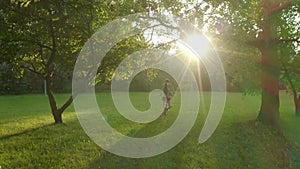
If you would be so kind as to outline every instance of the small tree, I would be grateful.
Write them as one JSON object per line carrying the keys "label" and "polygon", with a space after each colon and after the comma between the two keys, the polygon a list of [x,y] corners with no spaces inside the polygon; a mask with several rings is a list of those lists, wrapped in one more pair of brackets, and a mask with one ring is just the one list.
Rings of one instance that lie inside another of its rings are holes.
{"label": "small tree", "polygon": [[[53,77],[57,74],[61,75],[63,71],[72,70],[75,61],[78,54],[86,39],[92,34],[93,26],[98,24],[93,24],[99,17],[99,13],[94,17],[97,9],[102,8],[97,2],[84,3],[80,1],[73,2],[61,0],[54,0],[52,1],[14,1],[14,3],[7,1],[1,1],[0,6],[2,30],[0,35],[1,39],[0,44],[3,47],[1,51],[5,61],[13,64],[16,69],[20,70],[25,69],[38,75],[46,81],[46,88],[51,110],[55,123],[63,123],[62,114],[67,107],[71,104],[74,96],[70,96],[60,108],[56,102],[53,89]],[[107,18],[107,13],[103,12],[102,14]]]}
{"label": "small tree", "polygon": [[295,109],[295,113],[296,115],[300,115],[300,57],[299,53],[296,53],[294,45],[284,45],[283,49],[280,50],[280,52],[288,55],[287,57],[281,58],[281,68],[282,72],[281,75],[281,79],[287,86],[287,87],[291,92],[293,96],[294,105]]}
{"label": "small tree", "polygon": [[[3,61],[13,64],[15,68],[21,72],[25,69],[38,75],[46,81],[46,90],[51,110],[55,123],[59,124],[63,122],[62,118],[62,114],[66,108],[70,106],[76,94],[70,97],[60,106],[58,106],[54,95],[54,85],[53,77],[57,75],[62,76],[68,76],[71,74],[66,72],[72,72],[77,57],[83,45],[98,28],[117,17],[129,14],[133,11],[138,12],[143,9],[138,2],[132,1],[116,3],[112,4],[108,1],[106,2],[95,0],[89,2],[82,0],[75,1],[61,0],[41,1],[18,0],[14,1],[0,1],[0,12],[1,26],[0,37],[1,55],[4,56]],[[115,68],[119,60],[124,55],[115,55],[123,50],[112,53],[114,59],[108,59],[108,62],[100,65],[99,73],[106,73],[114,69],[105,70],[110,65]],[[122,46],[131,47],[134,40],[115,48],[120,49]],[[97,77],[109,78],[109,76],[98,75]],[[133,45],[134,48],[139,45]]]}

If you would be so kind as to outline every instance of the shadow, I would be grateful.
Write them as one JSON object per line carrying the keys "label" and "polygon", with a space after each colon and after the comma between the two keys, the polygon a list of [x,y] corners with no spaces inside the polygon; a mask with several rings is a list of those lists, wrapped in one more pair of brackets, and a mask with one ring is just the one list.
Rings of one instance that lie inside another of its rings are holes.
{"label": "shadow", "polygon": [[[203,116],[202,112],[200,112],[201,116],[199,115],[193,127],[187,137],[183,139],[180,143],[166,152],[152,157],[144,158],[129,158],[123,157],[107,152],[101,157],[97,157],[97,158],[90,162],[88,168],[94,169],[103,168],[110,168],[115,169],[119,168],[126,169],[139,169],[143,168],[148,169],[176,169],[174,168],[183,169],[189,169],[194,167],[189,167],[183,166],[179,163],[185,163],[180,159],[182,155],[183,156],[189,154],[185,151],[188,144],[189,148],[194,149],[198,145],[197,143],[200,131],[204,122],[206,115]],[[162,113],[159,118],[151,122],[144,125],[138,130],[134,130],[126,135],[128,136],[138,138],[145,138],[158,135],[168,129],[175,121],[178,115],[180,108],[180,104],[176,102],[181,100],[174,100],[173,107],[168,111],[166,115]],[[146,147],[147,149],[151,149],[151,147]],[[192,139],[192,144],[189,143]]]}
{"label": "shadow", "polygon": [[[260,169],[271,168],[277,169],[284,168],[289,168],[292,164],[291,154],[292,146],[288,142],[281,132],[277,131],[273,129],[269,126],[255,120],[233,123],[227,126],[223,126],[222,130],[217,131],[216,135],[221,137],[217,138],[213,138],[211,141],[213,145],[213,150],[215,153],[216,164],[218,168],[252,168]],[[219,134],[218,132],[223,133]]]}
{"label": "shadow", "polygon": [[[205,113],[200,115],[188,135],[177,145],[169,151],[153,157],[140,159],[125,158],[106,152],[102,157],[97,157],[89,163],[88,168],[111,168],[134,169],[146,168],[165,169],[188,169],[193,168],[197,169],[206,168],[220,168],[224,169],[239,168],[254,168],[261,169],[270,168],[274,169],[289,168],[300,168],[300,151],[295,149],[280,132],[276,131],[270,127],[254,120],[249,120],[255,118],[257,114],[244,115],[245,109],[237,106],[249,100],[243,100],[230,107],[229,107],[220,124],[214,134],[203,144],[198,144],[198,138],[206,117]],[[133,132],[129,136],[140,138],[152,136],[164,131],[161,126],[168,128],[174,122],[175,116],[171,110],[166,116],[162,115],[156,121],[152,122]],[[254,112],[253,107],[254,103],[250,102],[251,107],[247,108],[250,113]]]}
{"label": "shadow", "polygon": [[[156,169],[172,169],[176,168],[176,161],[177,149],[172,148],[166,152],[152,157],[144,158],[131,158],[123,157],[107,152],[102,157],[98,157],[89,164],[88,168],[94,169],[103,168],[110,168],[115,169],[119,168],[126,169],[139,169],[143,168]],[[174,107],[168,111],[166,115],[162,113],[157,119],[149,123],[143,125],[143,127],[139,129],[134,129],[127,134],[127,136],[137,138],[145,138],[155,136],[162,133],[170,127],[175,121],[177,117],[178,113],[179,107],[174,104]],[[147,147],[147,149],[151,149],[151,147]],[[122,142],[121,140],[118,142]],[[129,149],[128,151],[130,151],[130,147]]]}
{"label": "shadow", "polygon": [[49,124],[38,127],[25,130],[18,133],[11,134],[2,136],[0,136],[0,141],[3,140],[9,139],[15,137],[28,134],[43,128],[50,126],[55,125],[54,123],[50,124]]}
{"label": "shadow", "polygon": [[42,126],[22,131],[17,133],[6,135],[0,137],[0,148],[1,160],[6,162],[1,164],[1,168],[87,168],[86,166],[91,160],[91,158],[103,152],[103,150],[99,149],[89,138],[84,132],[75,116],[74,118],[66,120],[64,124],[57,125],[53,123],[46,124]]}

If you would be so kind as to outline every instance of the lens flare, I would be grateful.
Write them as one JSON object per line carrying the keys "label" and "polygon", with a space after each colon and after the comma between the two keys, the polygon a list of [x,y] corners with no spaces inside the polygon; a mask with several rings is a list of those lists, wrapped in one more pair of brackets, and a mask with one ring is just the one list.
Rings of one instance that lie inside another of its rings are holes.
{"label": "lens flare", "polygon": [[187,37],[186,40],[182,41],[178,41],[177,44],[180,50],[186,54],[188,56],[192,58],[195,58],[204,57],[209,49],[209,42],[206,36],[202,34],[192,34]]}

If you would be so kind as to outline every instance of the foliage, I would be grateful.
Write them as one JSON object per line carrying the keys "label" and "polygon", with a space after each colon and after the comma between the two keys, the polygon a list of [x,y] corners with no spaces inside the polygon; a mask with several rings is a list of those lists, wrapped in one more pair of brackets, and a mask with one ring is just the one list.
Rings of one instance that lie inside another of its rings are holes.
{"label": "foliage", "polygon": [[[14,1],[2,1],[0,11],[1,27],[4,27],[0,32],[0,46],[4,49],[0,51],[1,62],[5,61],[13,65],[15,70],[19,70],[20,75],[26,69],[39,75],[46,80],[49,99],[53,112],[61,112],[72,101],[72,97],[61,108],[57,108],[53,94],[53,78],[60,79],[70,79],[76,56],[87,39],[99,28],[105,24],[117,18],[138,12],[158,13],[168,14],[186,19],[197,27],[202,28],[213,35],[212,41],[216,41],[217,47],[223,56],[227,68],[227,75],[231,84],[248,93],[254,93],[262,89],[263,96],[270,91],[275,91],[270,95],[277,102],[273,104],[274,110],[279,108],[277,84],[279,70],[276,63],[278,53],[272,52],[274,46],[281,42],[294,41],[296,47],[299,43],[295,42],[299,36],[299,26],[297,22],[299,6],[299,1],[291,1],[287,0],[283,2],[266,0],[256,1],[233,0],[219,1],[194,1],[190,0],[184,1],[179,0],[175,1],[137,1],[133,0],[123,1],[100,1],[96,0],[88,2],[83,1],[57,0],[46,1],[16,0]],[[96,78],[97,82],[109,83],[120,60],[124,59],[133,51],[149,47],[145,38],[140,35],[120,42],[108,53],[107,59],[101,64]],[[287,70],[293,71],[298,64],[292,59],[284,58],[282,61],[289,67]],[[259,52],[253,48],[258,47],[261,53],[261,64],[257,64]],[[263,60],[274,60],[274,64],[267,65]],[[257,73],[259,73],[266,77],[259,82]],[[156,72],[151,71],[149,75],[156,76]],[[269,112],[264,110],[262,104],[262,112]],[[293,74],[293,80],[297,80]],[[276,110],[273,114],[277,114]],[[286,49],[296,50],[291,48]],[[266,100],[261,103],[266,103]]]}
{"label": "foliage", "polygon": [[[300,89],[300,68],[299,70],[300,62],[300,39],[297,43],[297,41],[288,43],[283,43],[278,46],[278,52],[280,57],[281,65],[281,79],[292,92],[294,90],[299,91]],[[296,39],[300,37],[300,28],[298,19],[300,15],[299,14],[298,10],[300,9],[300,5],[296,5],[292,6],[290,11],[286,11],[280,18],[281,22],[278,22],[278,29],[282,30],[283,31],[279,33],[282,39]]]}
{"label": "foliage", "polygon": [[[229,1],[207,1],[211,10],[206,14],[209,16],[207,22],[209,31],[213,33],[213,38],[216,42],[216,48],[220,53],[222,58],[224,56],[223,62],[226,68],[227,78],[232,83],[242,87],[243,91],[247,93],[257,93],[260,89],[260,81],[258,76],[261,72],[261,62],[260,64],[261,53],[255,48],[260,46],[262,27],[265,19],[262,14],[263,6],[262,1],[227,0]],[[292,61],[297,61],[287,55],[295,52],[295,47],[291,48],[287,48],[285,47],[293,45],[295,46],[299,46],[299,42],[295,41],[300,38],[299,31],[299,24],[297,20],[298,12],[297,12],[299,4],[298,2],[294,2],[292,6],[271,17],[271,25],[274,37],[275,43],[282,48],[286,49],[279,54],[280,58],[287,64]],[[294,65],[294,69],[298,66]],[[280,38],[283,41],[279,41]]]}
{"label": "foliage", "polygon": [[[3,28],[0,34],[0,46],[3,47],[0,53],[3,57],[0,62],[6,62],[13,66],[15,70],[19,70],[20,78],[26,70],[30,71],[38,75],[46,81],[46,89],[52,113],[56,123],[62,123],[61,115],[66,107],[70,105],[73,99],[72,95],[61,107],[57,106],[53,92],[56,87],[61,86],[53,83],[58,82],[61,84],[66,80],[70,82],[72,75],[72,70],[78,55],[83,45],[90,36],[100,27],[118,17],[132,13],[132,10],[138,12],[140,8],[139,4],[133,1],[129,1],[122,3],[111,4],[96,0],[88,2],[84,1],[55,0],[51,1],[1,1],[0,8],[1,15],[0,17]],[[114,59],[111,59],[109,64],[118,65],[117,59],[127,55],[125,51],[122,56],[118,51],[112,54]],[[135,39],[130,40],[122,46],[128,48],[136,46],[132,44]],[[109,79],[112,72],[100,72],[105,79]],[[104,71],[112,71],[112,69],[106,69],[106,65],[103,67]],[[123,50],[120,46],[118,50]]]}
{"label": "foliage", "polygon": [[281,80],[286,86],[291,91],[295,90],[296,91],[300,91],[300,68],[299,70],[300,64],[300,54],[297,50],[293,44],[282,44],[278,50],[278,51],[281,55],[279,56],[283,56],[280,58],[281,64]]}

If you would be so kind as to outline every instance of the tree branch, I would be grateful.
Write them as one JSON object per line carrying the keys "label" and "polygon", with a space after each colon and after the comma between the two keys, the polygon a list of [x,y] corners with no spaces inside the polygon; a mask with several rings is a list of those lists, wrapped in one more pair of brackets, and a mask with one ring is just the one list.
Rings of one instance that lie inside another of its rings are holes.
{"label": "tree branch", "polygon": [[36,42],[36,44],[42,48],[45,48],[51,50],[53,49],[51,47],[41,43],[42,42]]}
{"label": "tree branch", "polygon": [[[153,26],[152,29],[149,40],[148,39],[146,43],[148,44],[153,40],[153,36],[155,28]],[[144,29],[143,32],[145,31]]]}
{"label": "tree branch", "polygon": [[279,2],[275,3],[271,0],[264,0],[264,6],[265,6],[264,10],[264,14],[265,16],[269,16],[277,13],[291,6],[294,2],[294,0],[286,0],[282,2]]}
{"label": "tree branch", "polygon": [[63,113],[65,110],[67,108],[71,105],[73,101],[76,97],[78,95],[75,94],[71,96],[70,96],[66,102],[58,109],[58,112]]}
{"label": "tree branch", "polygon": [[166,24],[164,21],[157,17],[153,17],[147,16],[148,17],[139,16],[139,18],[144,19],[150,19],[155,20],[159,22],[161,26],[163,26],[167,28],[173,29],[181,32],[180,28],[178,27]]}
{"label": "tree branch", "polygon": [[56,54],[56,41],[55,32],[52,20],[50,20],[50,24],[49,27],[50,25],[50,30],[49,32],[51,36],[52,42],[52,47],[51,54],[49,58],[47,63],[46,64],[46,69],[49,68],[49,67],[52,63]]}
{"label": "tree branch", "polygon": [[44,56],[43,47],[40,46],[40,50],[39,53],[40,51],[40,56],[42,60],[42,64],[45,66],[46,66],[45,59],[44,61]]}
{"label": "tree branch", "polygon": [[[239,37],[232,36],[224,35],[226,36],[221,36],[229,40],[236,41],[234,42],[241,43],[257,47],[258,46],[260,46],[266,43],[294,43],[292,42],[300,43],[300,37],[296,38],[288,39],[284,39],[274,38],[268,41],[266,41],[260,38],[256,38],[251,40],[241,40],[241,38]],[[218,35],[212,35],[212,37],[216,37],[220,35]]]}
{"label": "tree branch", "polygon": [[295,42],[300,43],[300,37],[292,39],[275,39],[272,41],[279,43],[286,43]]}
{"label": "tree branch", "polygon": [[12,39],[8,40],[4,41],[6,40],[3,41],[7,43],[14,42],[25,42],[36,45],[40,47],[45,48],[51,50],[53,49],[51,47],[41,43],[41,42],[36,41],[32,40],[24,39]]}
{"label": "tree branch", "polygon": [[25,69],[29,71],[38,75],[42,76],[43,74],[35,70],[25,66],[21,65],[20,67]]}

